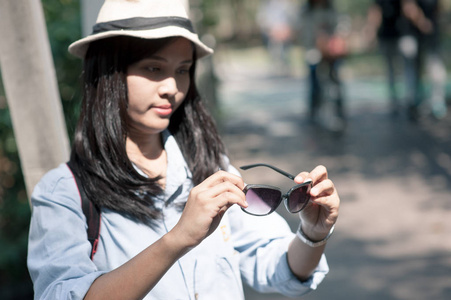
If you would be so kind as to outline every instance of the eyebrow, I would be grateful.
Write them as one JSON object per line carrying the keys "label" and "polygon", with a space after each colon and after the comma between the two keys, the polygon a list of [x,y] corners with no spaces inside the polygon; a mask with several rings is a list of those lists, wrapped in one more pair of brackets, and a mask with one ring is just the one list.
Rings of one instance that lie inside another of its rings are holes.
{"label": "eyebrow", "polygon": [[[156,60],[164,62],[168,62],[168,60],[160,56],[155,55],[151,55],[144,59],[155,60]],[[184,60],[178,63],[181,64],[191,64],[193,63],[193,59],[189,58],[191,59]]]}

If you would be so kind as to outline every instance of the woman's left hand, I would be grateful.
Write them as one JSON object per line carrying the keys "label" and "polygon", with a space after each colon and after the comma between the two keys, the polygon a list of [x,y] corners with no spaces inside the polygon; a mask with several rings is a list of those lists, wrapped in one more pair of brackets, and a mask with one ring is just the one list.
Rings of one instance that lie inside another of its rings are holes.
{"label": "woman's left hand", "polygon": [[309,179],[312,180],[312,188],[310,191],[311,198],[309,203],[300,213],[302,225],[302,230],[311,240],[316,241],[324,239],[328,234],[338,217],[340,201],[338,194],[332,181],[328,177],[327,169],[321,165],[314,168],[310,173],[306,172],[299,173],[296,177],[294,181],[299,184],[304,182]]}

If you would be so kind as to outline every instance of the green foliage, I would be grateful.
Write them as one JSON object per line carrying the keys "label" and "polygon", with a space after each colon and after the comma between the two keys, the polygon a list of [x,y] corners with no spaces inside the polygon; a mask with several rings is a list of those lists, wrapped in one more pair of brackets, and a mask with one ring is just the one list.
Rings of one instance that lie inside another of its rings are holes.
{"label": "green foliage", "polygon": [[[4,89],[0,81],[0,299],[32,299],[33,291],[26,264],[28,232],[30,216],[30,210],[13,131],[11,120],[6,101]],[[58,80],[58,84],[69,135],[71,137],[77,117],[80,100],[79,78],[81,70],[81,61],[67,53],[67,48],[70,43],[80,37],[81,33],[79,4],[79,0],[42,0],[55,67]]]}
{"label": "green foliage", "polygon": [[79,0],[42,0],[46,22],[57,76],[59,89],[68,130],[69,137],[72,137],[78,115],[78,110],[80,102],[80,84],[81,60],[68,53],[67,48],[74,41],[80,38],[81,34],[80,13]]}
{"label": "green foliage", "polygon": [[[26,259],[28,226],[30,215],[30,210],[29,206],[16,145],[13,133],[10,115],[6,107],[6,97],[0,96],[0,243],[1,247],[0,254],[0,299],[20,299],[17,297],[31,296],[31,286],[26,266]],[[4,96],[3,87],[0,87],[0,94]]]}

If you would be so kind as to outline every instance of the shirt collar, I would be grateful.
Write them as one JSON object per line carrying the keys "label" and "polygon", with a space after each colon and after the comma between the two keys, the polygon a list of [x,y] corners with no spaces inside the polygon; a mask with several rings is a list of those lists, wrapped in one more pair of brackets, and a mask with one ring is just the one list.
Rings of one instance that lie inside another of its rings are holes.
{"label": "shirt collar", "polygon": [[177,189],[181,185],[188,179],[192,179],[192,175],[189,169],[182,153],[173,135],[168,131],[170,130],[165,130],[162,134],[163,144],[166,151],[168,165],[167,163],[166,180],[166,192],[172,195],[170,189]]}
{"label": "shirt collar", "polygon": [[[180,186],[188,179],[192,179],[192,174],[188,167],[183,155],[173,135],[167,129],[162,132],[162,140],[164,148],[166,152],[167,158],[166,183],[165,193],[167,198],[168,197],[175,193]],[[143,176],[148,177],[139,167],[134,164],[133,165],[136,171]]]}

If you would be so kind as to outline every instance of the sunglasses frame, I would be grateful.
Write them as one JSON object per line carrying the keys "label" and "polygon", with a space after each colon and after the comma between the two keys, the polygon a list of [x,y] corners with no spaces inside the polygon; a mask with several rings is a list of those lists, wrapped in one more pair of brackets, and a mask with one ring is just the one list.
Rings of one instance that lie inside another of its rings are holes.
{"label": "sunglasses frame", "polygon": [[[243,208],[241,208],[245,213],[256,216],[264,216],[268,215],[272,213],[279,207],[281,202],[284,201],[285,207],[289,213],[297,213],[303,210],[307,205],[310,199],[310,195],[308,195],[308,198],[299,210],[292,212],[289,210],[288,203],[289,197],[294,190],[301,188],[305,186],[309,186],[308,192],[312,186],[312,181],[306,181],[306,182],[293,186],[288,192],[284,194],[280,188],[274,186],[262,184],[250,184],[246,185],[243,191],[246,194],[249,189],[254,188],[267,188],[279,191],[281,195],[280,199],[275,207],[271,209],[268,213],[264,214],[257,214],[251,213],[247,211]],[[256,163],[258,164],[253,164],[242,166],[239,169],[246,170],[257,167],[267,167],[293,180],[294,180],[295,176],[280,169],[271,165],[262,163]]]}

